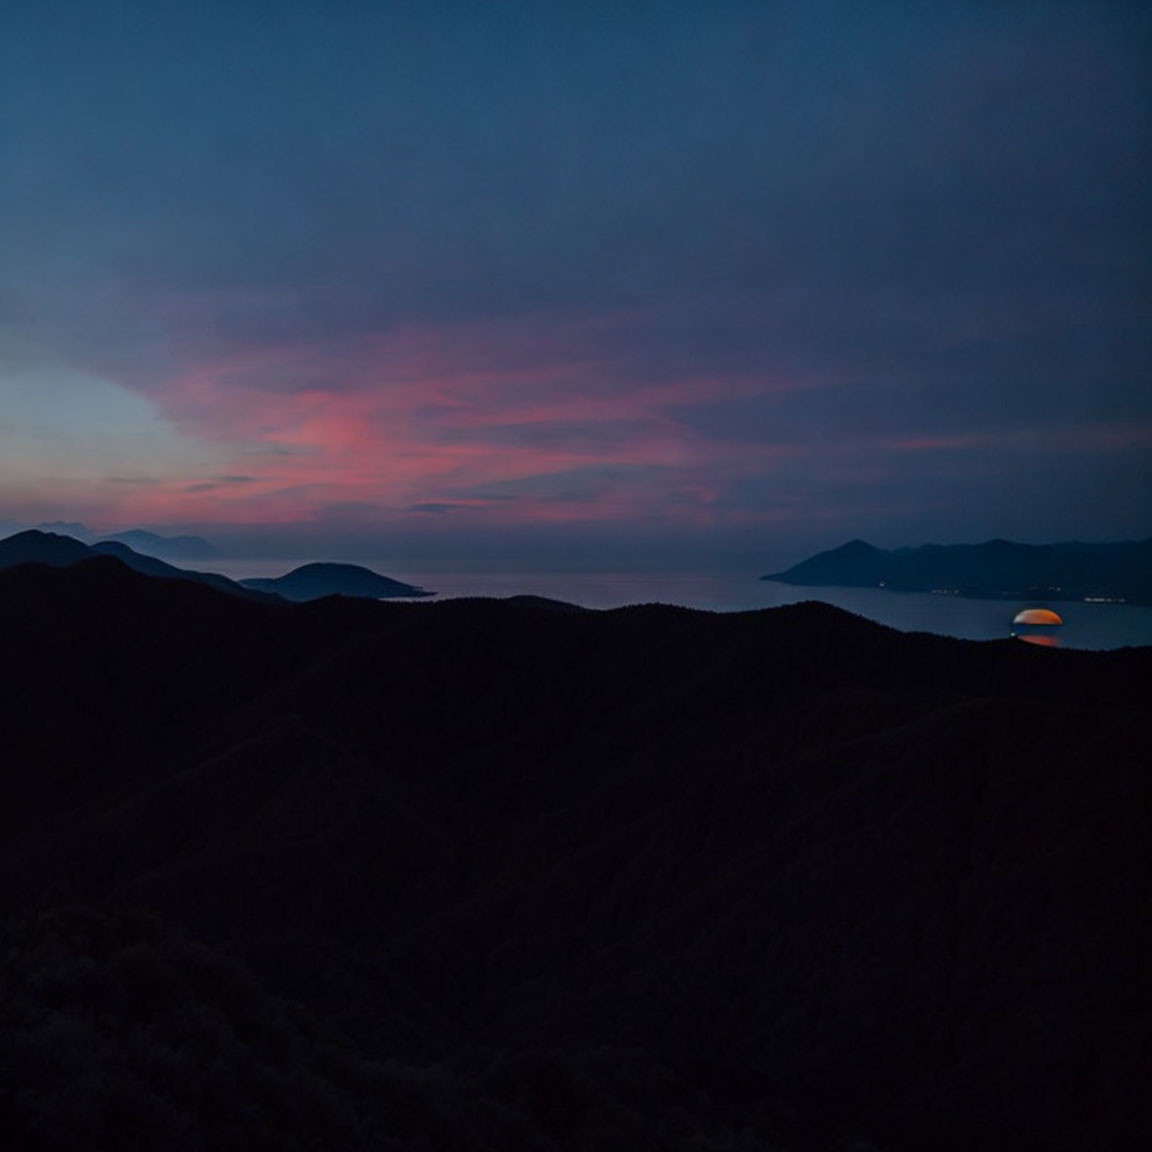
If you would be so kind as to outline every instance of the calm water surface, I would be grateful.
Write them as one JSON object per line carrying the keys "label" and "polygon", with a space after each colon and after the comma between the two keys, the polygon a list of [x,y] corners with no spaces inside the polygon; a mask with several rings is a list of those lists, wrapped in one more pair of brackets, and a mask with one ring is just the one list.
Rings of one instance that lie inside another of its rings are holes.
{"label": "calm water surface", "polygon": [[[975,640],[1001,639],[1011,633],[1013,616],[1023,607],[1050,606],[1066,621],[1055,633],[1062,647],[1103,649],[1134,645],[1152,645],[1152,607],[1062,602],[976,600],[922,593],[902,593],[879,589],[795,587],[728,572],[674,573],[464,573],[405,571],[394,565],[361,562],[374,570],[436,592],[438,599],[465,597],[543,596],[601,610],[639,603],[658,602],[723,612],[763,609],[809,600],[820,600],[903,631],[922,631]],[[305,561],[223,561],[214,567],[235,578],[281,575]]]}

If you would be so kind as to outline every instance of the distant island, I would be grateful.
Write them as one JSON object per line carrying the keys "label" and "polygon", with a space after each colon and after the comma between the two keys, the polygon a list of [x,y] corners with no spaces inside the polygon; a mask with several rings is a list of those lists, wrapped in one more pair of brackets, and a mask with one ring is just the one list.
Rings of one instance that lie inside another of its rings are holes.
{"label": "distant island", "polygon": [[273,593],[291,601],[308,601],[335,595],[376,599],[429,597],[435,594],[421,588],[380,575],[369,569],[358,565],[316,562],[301,566],[282,576],[274,578],[248,578],[240,581],[241,585],[252,590]]}
{"label": "distant island", "polygon": [[1037,546],[996,539],[981,544],[945,546],[930,544],[885,551],[859,539],[816,555],[784,571],[760,577],[765,580],[800,586],[874,587],[980,598],[1074,600],[1152,604],[1152,540],[1093,544],[1074,542]]}

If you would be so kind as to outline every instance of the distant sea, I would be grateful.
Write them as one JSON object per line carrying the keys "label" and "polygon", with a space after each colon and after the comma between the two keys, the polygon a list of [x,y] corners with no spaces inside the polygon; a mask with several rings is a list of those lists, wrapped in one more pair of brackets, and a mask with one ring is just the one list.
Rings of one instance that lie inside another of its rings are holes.
{"label": "distant sea", "polygon": [[[711,611],[732,612],[769,608],[809,600],[823,601],[902,631],[919,631],[975,640],[989,640],[1009,637],[1016,612],[1025,607],[1051,607],[1063,617],[1064,625],[1053,633],[1059,646],[1086,649],[1109,649],[1132,645],[1152,645],[1152,607],[1076,602],[985,600],[921,593],[908,593],[877,589],[800,587],[759,580],[755,576],[729,572],[667,573],[559,572],[505,573],[475,573],[408,571],[389,564],[356,561],[380,573],[437,592],[437,598],[540,596],[601,610],[639,603],[658,602]],[[211,567],[235,578],[280,575],[308,561],[236,561],[219,561]]]}

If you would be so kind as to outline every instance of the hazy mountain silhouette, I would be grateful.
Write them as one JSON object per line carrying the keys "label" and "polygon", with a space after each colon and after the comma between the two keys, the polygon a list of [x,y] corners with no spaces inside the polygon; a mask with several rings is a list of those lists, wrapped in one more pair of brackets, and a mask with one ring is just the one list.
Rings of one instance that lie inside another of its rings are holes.
{"label": "hazy mountain silhouette", "polygon": [[138,553],[165,559],[178,560],[199,560],[215,558],[218,554],[216,548],[202,537],[188,535],[168,537],[140,529],[133,529],[101,536],[93,532],[82,523],[76,522],[55,521],[37,524],[34,530],[59,535],[65,535],[90,545],[100,540],[114,541],[126,544]]}
{"label": "hazy mountain silhouette", "polygon": [[375,599],[394,598],[417,598],[430,596],[434,594],[417,587],[380,575],[369,569],[357,565],[319,562],[303,565],[282,576],[274,578],[247,578],[239,582],[247,588],[273,593],[291,601],[307,601],[334,595]]}
{"label": "hazy mountain silhouette", "polygon": [[155,557],[138,553],[126,544],[113,539],[101,540],[89,545],[69,536],[29,529],[0,540],[0,568],[29,563],[45,564],[54,567],[67,567],[97,556],[112,556],[139,574],[167,579],[182,579],[204,584],[222,592],[250,599],[261,594],[221,575],[178,568]]}
{"label": "hazy mountain silhouette", "polygon": [[369,569],[354,565],[322,563],[306,564],[281,577],[269,579],[257,578],[235,581],[218,574],[179,568],[153,556],[140,553],[121,540],[109,538],[87,545],[69,536],[32,529],[17,533],[0,541],[0,568],[27,563],[38,563],[58,567],[66,567],[100,555],[112,556],[142,575],[171,579],[184,579],[207,585],[223,592],[251,599],[273,595],[294,601],[305,601],[335,595],[376,599],[391,598],[423,598],[434,594],[417,587],[379,575]]}
{"label": "hazy mountain silhouette", "polygon": [[796,585],[816,586],[883,587],[907,591],[946,591],[961,595],[1018,599],[1038,596],[1055,601],[1097,597],[1118,598],[1133,603],[1152,604],[1152,541],[1091,544],[1068,542],[1042,546],[1025,545],[997,539],[978,545],[937,546],[933,545],[884,551],[860,540],[820,553],[784,571],[761,578]]}
{"label": "hazy mountain silhouette", "polygon": [[1143,1149],[1152,1133],[1147,1077],[1152,1017],[1152,772],[1152,649],[1082,652],[901,634],[819,603],[725,616],[655,605],[599,613],[525,599],[406,604],[335,598],[304,604],[245,601],[190,581],[146,579],[106,555],[62,567],[28,565],[0,570],[0,713],[5,771],[0,776],[0,1132],[12,1150],[92,1147],[563,1150],[1048,1149]]}
{"label": "hazy mountain silhouette", "polygon": [[35,530],[53,534],[69,536],[84,543],[91,543],[98,537],[83,524],[78,522],[52,521],[35,525]]}
{"label": "hazy mountain silhouette", "polygon": [[119,542],[129,546],[136,552],[165,559],[178,560],[200,560],[213,559],[219,555],[218,551],[211,543],[199,536],[186,535],[167,537],[139,529],[133,529],[101,537],[102,540]]}

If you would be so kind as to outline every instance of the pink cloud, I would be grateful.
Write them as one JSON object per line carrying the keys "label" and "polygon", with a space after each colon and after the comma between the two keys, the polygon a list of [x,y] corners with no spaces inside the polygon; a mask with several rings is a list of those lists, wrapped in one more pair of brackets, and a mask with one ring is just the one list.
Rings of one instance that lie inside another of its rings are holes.
{"label": "pink cloud", "polygon": [[[367,503],[394,514],[420,504],[439,503],[478,516],[537,521],[616,519],[673,507],[677,516],[705,518],[726,474],[764,466],[764,447],[717,447],[675,420],[675,406],[763,392],[777,386],[758,380],[723,380],[690,376],[669,380],[636,380],[628,360],[605,350],[605,320],[530,325],[523,322],[413,330],[356,341],[336,350],[292,343],[235,349],[175,375],[150,382],[145,390],[181,432],[227,447],[235,470],[251,478],[242,485],[211,485],[190,477],[121,497],[137,516],[192,521],[307,521],[330,504]],[[549,477],[589,476],[582,498],[549,491]],[[492,500],[483,493],[514,487],[517,499]]]}

